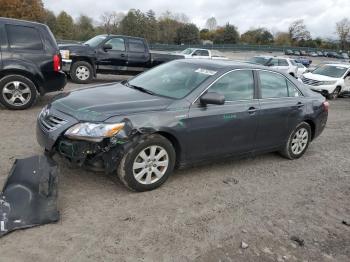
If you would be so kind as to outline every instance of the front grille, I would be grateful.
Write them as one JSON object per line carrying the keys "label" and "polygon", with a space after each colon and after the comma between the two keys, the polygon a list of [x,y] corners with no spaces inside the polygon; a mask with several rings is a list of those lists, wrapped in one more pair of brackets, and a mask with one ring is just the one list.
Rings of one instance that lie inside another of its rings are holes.
{"label": "front grille", "polygon": [[60,127],[61,126],[67,123],[67,121],[63,119],[53,115],[50,115],[46,117],[40,117],[40,123],[42,128],[46,131],[53,131]]}
{"label": "front grille", "polygon": [[302,77],[302,82],[305,84],[313,86],[319,86],[321,83],[321,81],[311,79],[305,78],[307,77]]}

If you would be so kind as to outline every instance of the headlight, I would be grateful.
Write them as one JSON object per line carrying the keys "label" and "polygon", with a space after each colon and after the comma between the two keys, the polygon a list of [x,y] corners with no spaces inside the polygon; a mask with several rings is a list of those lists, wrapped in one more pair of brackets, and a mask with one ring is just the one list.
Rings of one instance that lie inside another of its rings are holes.
{"label": "headlight", "polygon": [[60,50],[60,53],[62,57],[62,59],[69,59],[70,55],[70,51],[68,50]]}
{"label": "headlight", "polygon": [[335,84],[338,82],[336,81],[322,81],[321,80],[320,85],[330,85]]}
{"label": "headlight", "polygon": [[75,125],[70,128],[65,132],[65,136],[72,139],[81,140],[85,140],[95,142],[101,142],[104,138],[108,138],[113,136],[123,129],[124,125],[124,123],[109,124],[85,123],[80,123]]}

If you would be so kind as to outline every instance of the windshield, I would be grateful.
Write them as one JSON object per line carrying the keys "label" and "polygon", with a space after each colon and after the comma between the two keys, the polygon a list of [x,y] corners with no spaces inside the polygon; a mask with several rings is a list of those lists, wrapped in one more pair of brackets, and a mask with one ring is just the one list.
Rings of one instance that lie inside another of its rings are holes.
{"label": "windshield", "polygon": [[252,58],[248,61],[255,63],[263,65],[265,65],[268,60],[270,60],[270,58],[260,57],[254,57]]}
{"label": "windshield", "polygon": [[315,69],[312,73],[331,77],[335,78],[339,78],[343,76],[347,70],[347,68],[346,67],[338,66],[325,65]]}
{"label": "windshield", "polygon": [[106,36],[96,36],[92,38],[84,43],[85,45],[89,45],[89,46],[94,48],[98,46],[100,43],[106,39]]}
{"label": "windshield", "polygon": [[294,66],[299,66],[298,63],[295,62],[295,60],[290,60],[291,64]]}
{"label": "windshield", "polygon": [[213,75],[214,75],[218,72],[197,65],[178,61],[167,63],[150,70],[136,77],[128,82],[128,84],[135,87],[139,87],[156,95],[164,96],[177,99],[185,97],[187,95],[207,79]]}
{"label": "windshield", "polygon": [[193,49],[192,48],[188,48],[184,50],[180,53],[187,55],[191,54],[193,51]]}

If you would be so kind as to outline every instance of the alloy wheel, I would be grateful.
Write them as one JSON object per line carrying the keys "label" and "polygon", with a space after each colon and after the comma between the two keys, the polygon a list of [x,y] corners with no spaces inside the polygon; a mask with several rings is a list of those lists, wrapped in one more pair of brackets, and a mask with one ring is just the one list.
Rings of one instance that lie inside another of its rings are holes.
{"label": "alloy wheel", "polygon": [[169,162],[169,156],[166,150],[162,147],[157,145],[153,145],[144,149],[139,153],[135,159],[132,167],[134,176],[137,181],[142,184],[152,184],[156,182],[162,178],[166,172],[168,168]]}
{"label": "alloy wheel", "polygon": [[28,85],[20,81],[11,81],[6,84],[2,90],[2,95],[5,101],[9,104],[13,106],[21,106],[25,105],[30,101],[31,97],[31,91]]}
{"label": "alloy wheel", "polygon": [[291,152],[292,150],[293,154],[298,155],[302,153],[304,151],[307,146],[309,137],[309,134],[306,128],[300,128],[295,134],[291,142]]}
{"label": "alloy wheel", "polygon": [[85,66],[78,66],[76,70],[76,76],[78,79],[83,81],[87,80],[90,76],[90,72],[89,68],[88,68]]}

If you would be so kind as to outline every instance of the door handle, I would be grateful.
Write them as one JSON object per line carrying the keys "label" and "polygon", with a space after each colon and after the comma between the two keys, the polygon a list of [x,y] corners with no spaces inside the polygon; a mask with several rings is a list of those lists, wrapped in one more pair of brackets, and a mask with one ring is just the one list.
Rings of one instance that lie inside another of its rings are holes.
{"label": "door handle", "polygon": [[301,102],[298,102],[296,106],[294,107],[301,108],[305,105]]}
{"label": "door handle", "polygon": [[125,54],[122,54],[119,56],[124,57],[125,57]]}
{"label": "door handle", "polygon": [[254,107],[250,107],[248,110],[249,115],[250,114],[254,114],[257,110],[258,109]]}

